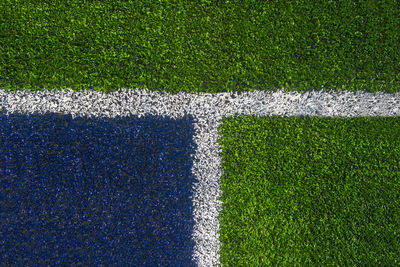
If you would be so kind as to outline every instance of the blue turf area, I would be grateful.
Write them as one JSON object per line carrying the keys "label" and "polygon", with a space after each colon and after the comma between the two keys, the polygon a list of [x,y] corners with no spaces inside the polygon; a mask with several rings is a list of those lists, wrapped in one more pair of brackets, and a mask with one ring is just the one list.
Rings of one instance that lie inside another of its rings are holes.
{"label": "blue turf area", "polygon": [[0,114],[0,175],[1,179],[0,208],[0,224],[2,235],[0,250],[3,264],[10,266],[16,264],[64,264],[69,265],[74,263],[132,265],[154,264],[191,266],[194,243],[191,237],[194,225],[191,200],[194,177],[191,172],[192,164],[191,156],[194,152],[192,117],[176,120],[152,116],[121,118],[85,118],[51,114],[39,115]]}

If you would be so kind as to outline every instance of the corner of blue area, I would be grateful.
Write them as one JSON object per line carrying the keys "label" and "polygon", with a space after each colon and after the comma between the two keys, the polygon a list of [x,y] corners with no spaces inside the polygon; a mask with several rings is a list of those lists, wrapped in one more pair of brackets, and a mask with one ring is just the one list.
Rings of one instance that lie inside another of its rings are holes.
{"label": "corner of blue area", "polygon": [[5,265],[28,264],[82,264],[155,265],[193,266],[192,257],[195,242],[191,238],[194,226],[192,198],[194,178],[191,172],[196,145],[193,141],[193,118],[189,116],[176,120],[157,116],[113,118],[74,118],[70,115],[57,115],[52,113],[23,115],[0,113],[0,156],[1,210],[0,227],[1,231],[0,254],[1,260]]}

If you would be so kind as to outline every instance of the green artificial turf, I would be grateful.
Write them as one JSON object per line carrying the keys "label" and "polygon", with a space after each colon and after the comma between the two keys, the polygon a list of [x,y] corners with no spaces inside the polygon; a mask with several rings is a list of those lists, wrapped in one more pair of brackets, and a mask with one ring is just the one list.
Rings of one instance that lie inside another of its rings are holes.
{"label": "green artificial turf", "polygon": [[400,117],[358,117],[354,118],[286,117],[226,117],[220,127],[222,167],[224,174],[221,179],[223,211],[220,215],[221,263],[225,266],[259,266],[263,265],[284,266],[356,266],[394,266],[400,264]]}
{"label": "green artificial turf", "polygon": [[286,91],[333,90],[398,92],[400,87],[400,6],[396,0],[343,1],[287,0],[263,1],[255,0],[225,1],[181,1],[55,0],[1,0],[0,5],[0,88],[15,90],[27,89],[31,90],[71,88],[75,90],[93,89],[108,92],[123,88],[147,88],[151,90],[171,92],[211,92],[273,90],[284,87]]}

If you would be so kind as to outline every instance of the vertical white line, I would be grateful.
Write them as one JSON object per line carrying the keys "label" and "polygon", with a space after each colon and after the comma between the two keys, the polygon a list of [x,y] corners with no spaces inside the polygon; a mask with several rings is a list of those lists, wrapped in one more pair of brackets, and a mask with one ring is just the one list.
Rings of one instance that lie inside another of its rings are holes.
{"label": "vertical white line", "polygon": [[193,167],[193,173],[198,180],[194,185],[195,192],[193,201],[194,207],[194,215],[195,225],[193,233],[193,238],[196,243],[193,257],[199,266],[216,266],[220,264],[219,259],[219,250],[220,246],[218,229],[219,225],[218,216],[221,210],[222,202],[219,201],[221,194],[219,186],[219,180],[222,175],[220,167],[220,158],[218,154],[218,146],[217,141],[218,137],[217,130],[219,124],[219,120],[211,119],[196,123],[195,128],[197,133],[193,140],[198,144]]}

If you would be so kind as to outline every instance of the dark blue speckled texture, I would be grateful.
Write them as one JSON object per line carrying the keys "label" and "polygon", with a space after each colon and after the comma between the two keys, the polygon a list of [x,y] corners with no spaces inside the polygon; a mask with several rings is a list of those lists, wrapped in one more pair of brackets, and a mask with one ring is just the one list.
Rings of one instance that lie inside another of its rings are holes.
{"label": "dark blue speckled texture", "polygon": [[180,120],[150,116],[146,117],[108,118],[74,118],[60,114],[6,115],[2,112],[0,118],[0,263],[10,266],[18,264],[31,265],[68,265],[81,263],[86,265],[175,266],[193,266],[192,257],[194,242],[191,236],[194,226],[192,201],[194,177],[191,172],[193,156],[196,148],[193,139],[193,117],[187,116]]}

